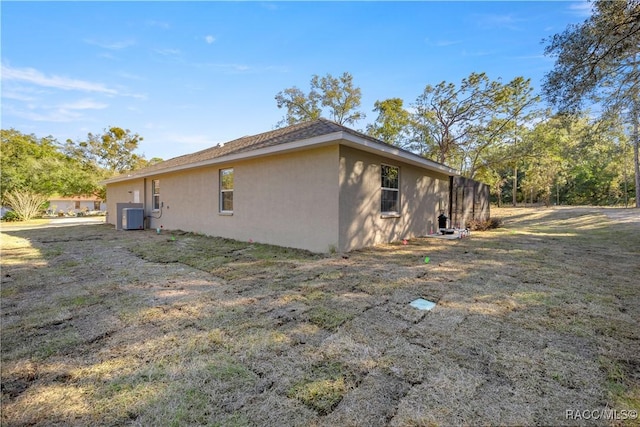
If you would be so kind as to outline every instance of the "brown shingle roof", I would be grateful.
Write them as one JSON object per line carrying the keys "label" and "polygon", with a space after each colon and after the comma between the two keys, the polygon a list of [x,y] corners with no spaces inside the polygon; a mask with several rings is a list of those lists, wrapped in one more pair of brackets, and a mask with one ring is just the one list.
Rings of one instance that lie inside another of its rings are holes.
{"label": "brown shingle roof", "polygon": [[[251,136],[245,136],[226,143],[193,153],[173,158],[126,174],[130,179],[139,176],[148,176],[153,173],[175,168],[178,168],[226,156],[307,139],[339,132],[345,132],[364,139],[384,147],[386,144],[365,134],[346,127],[324,118],[300,123]],[[412,156],[417,156],[407,150],[398,149]],[[115,181],[121,177],[114,177]]]}
{"label": "brown shingle roof", "polygon": [[170,159],[126,174],[131,176],[140,175],[171,168],[213,159],[228,155],[235,154],[306,139],[337,132],[344,131],[376,141],[372,138],[326,119],[321,118],[317,120],[300,123],[251,136],[245,136],[228,142],[223,145],[216,146],[192,153]]}

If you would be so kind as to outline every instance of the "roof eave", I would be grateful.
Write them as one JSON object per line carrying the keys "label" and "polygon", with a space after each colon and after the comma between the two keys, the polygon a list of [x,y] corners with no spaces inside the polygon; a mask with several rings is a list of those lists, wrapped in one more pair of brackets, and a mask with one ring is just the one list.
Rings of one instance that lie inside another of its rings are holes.
{"label": "roof eave", "polygon": [[218,164],[227,163],[280,153],[303,150],[307,148],[325,146],[335,144],[341,144],[376,154],[383,154],[388,157],[422,168],[450,176],[460,175],[456,170],[392,146],[374,142],[345,131],[338,131],[323,135],[296,141],[228,155],[172,167],[145,172],[122,175],[102,181],[103,185],[127,181],[135,179],[141,179],[167,173],[178,172],[183,170],[199,168]]}
{"label": "roof eave", "polygon": [[178,172],[183,170],[192,169],[219,164],[261,157],[273,154],[285,152],[296,151],[312,147],[327,145],[338,142],[339,136],[342,132],[336,132],[283,144],[276,145],[238,153],[217,157],[210,159],[162,169],[157,169],[152,171],[122,175],[102,181],[101,184],[108,184],[149,177],[167,173]]}

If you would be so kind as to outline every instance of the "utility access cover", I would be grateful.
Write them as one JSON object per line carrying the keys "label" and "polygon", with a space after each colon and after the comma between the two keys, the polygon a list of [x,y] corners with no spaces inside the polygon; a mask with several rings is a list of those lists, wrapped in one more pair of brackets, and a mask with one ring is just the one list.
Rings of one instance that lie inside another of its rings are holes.
{"label": "utility access cover", "polygon": [[436,303],[425,299],[420,298],[411,302],[410,305],[420,310],[429,310],[433,309],[436,305]]}

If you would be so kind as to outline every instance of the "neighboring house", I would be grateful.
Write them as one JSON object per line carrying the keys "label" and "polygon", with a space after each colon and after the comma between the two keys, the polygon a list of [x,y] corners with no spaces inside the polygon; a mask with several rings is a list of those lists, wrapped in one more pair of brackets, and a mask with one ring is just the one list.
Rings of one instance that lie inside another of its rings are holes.
{"label": "neighboring house", "polygon": [[107,207],[106,203],[102,200],[93,196],[72,196],[68,197],[56,196],[52,196],[49,200],[49,211],[54,214],[63,213],[65,214],[72,213],[76,214],[81,212],[92,211],[105,211]]}
{"label": "neighboring house", "polygon": [[437,228],[437,218],[441,211],[449,212],[449,189],[451,177],[458,175],[455,170],[412,153],[383,143],[364,134],[324,119],[319,119],[239,139],[195,153],[178,157],[104,181],[107,188],[108,223],[118,225],[123,206],[143,206],[147,227],[188,231],[246,241],[254,241],[321,252],[350,250],[427,234]]}

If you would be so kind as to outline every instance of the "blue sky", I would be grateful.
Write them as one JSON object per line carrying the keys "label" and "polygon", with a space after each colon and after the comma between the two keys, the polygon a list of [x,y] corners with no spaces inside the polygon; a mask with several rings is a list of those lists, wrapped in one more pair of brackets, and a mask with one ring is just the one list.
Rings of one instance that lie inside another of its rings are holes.
{"label": "blue sky", "polygon": [[583,22],[591,10],[585,1],[525,2],[56,2],[1,2],[2,128],[56,138],[60,141],[84,139],[88,133],[100,133],[109,126],[127,128],[144,138],[139,151],[147,157],[171,158],[243,136],[273,129],[286,113],[276,107],[275,94],[294,85],[308,93],[311,76],[350,72],[363,95],[361,108],[367,116],[354,127],[362,130],[378,116],[372,110],[375,101],[400,96],[409,107],[428,85],[444,81],[457,83],[472,72],[486,72],[490,78],[508,81],[517,76],[531,78],[533,87],[539,91],[544,74],[553,67],[553,59],[544,56],[542,39],[565,30],[567,25]]}

